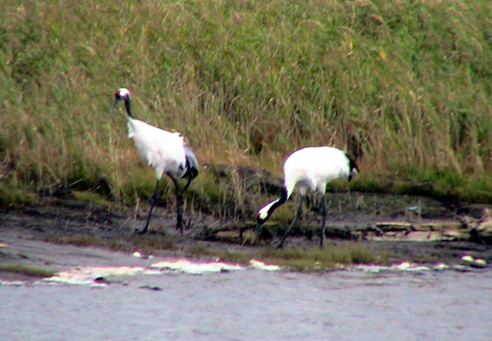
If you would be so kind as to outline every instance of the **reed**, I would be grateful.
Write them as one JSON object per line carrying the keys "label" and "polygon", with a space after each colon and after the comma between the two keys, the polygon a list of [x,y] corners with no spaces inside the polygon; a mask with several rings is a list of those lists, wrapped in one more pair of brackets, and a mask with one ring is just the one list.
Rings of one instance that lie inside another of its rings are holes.
{"label": "reed", "polygon": [[[280,175],[282,160],[294,150],[311,145],[332,145],[346,150],[358,159],[362,174],[353,187],[358,189],[400,192],[412,191],[416,184],[430,183],[429,195],[490,202],[492,198],[491,164],[492,128],[491,112],[492,72],[492,31],[490,23],[491,3],[487,1],[420,1],[380,0],[337,1],[313,0],[230,1],[214,0],[157,1],[57,0],[47,2],[6,0],[0,3],[0,178],[2,188],[17,187],[35,192],[61,182],[79,191],[92,191],[124,205],[149,195],[154,179],[150,170],[140,163],[131,142],[127,140],[124,114],[120,111],[110,112],[114,91],[121,86],[132,90],[135,116],[164,129],[181,131],[195,148],[201,164],[225,164],[265,167]],[[245,201],[243,188],[236,184],[232,192],[213,188],[210,176],[199,176],[195,183],[194,203],[215,200],[226,202],[231,192],[239,205]],[[0,202],[23,202],[15,197]]]}

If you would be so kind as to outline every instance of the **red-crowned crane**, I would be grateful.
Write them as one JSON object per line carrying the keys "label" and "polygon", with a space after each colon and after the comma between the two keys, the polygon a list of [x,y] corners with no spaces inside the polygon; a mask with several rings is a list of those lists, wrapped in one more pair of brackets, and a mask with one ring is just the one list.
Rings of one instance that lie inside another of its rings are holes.
{"label": "red-crowned crane", "polygon": [[277,208],[286,202],[291,195],[296,185],[298,186],[301,196],[297,214],[285,233],[277,247],[278,249],[282,247],[291,229],[295,223],[302,215],[302,207],[304,198],[309,191],[322,193],[322,221],[320,234],[320,247],[323,247],[325,231],[325,223],[327,211],[325,194],[326,188],[326,184],[333,180],[348,177],[349,182],[353,177],[358,175],[359,170],[354,160],[346,153],[338,149],[331,147],[307,147],[299,150],[290,155],[284,163],[284,186],[280,198],[270,203],[259,210],[257,214],[257,225],[255,231],[256,238],[260,238],[263,225]]}
{"label": "red-crowned crane", "polygon": [[120,88],[115,93],[115,101],[113,105],[113,110],[121,100],[124,100],[128,122],[129,136],[134,142],[140,156],[144,162],[155,169],[157,181],[149,213],[145,227],[140,233],[142,234],[147,233],[153,209],[159,196],[159,183],[163,174],[169,176],[175,185],[175,189],[177,213],[177,223],[176,228],[183,232],[183,221],[178,179],[186,177],[187,181],[183,191],[187,189],[192,181],[198,174],[199,167],[197,159],[191,147],[186,144],[180,134],[163,130],[150,125],[133,117],[131,109],[130,93],[128,89]]}

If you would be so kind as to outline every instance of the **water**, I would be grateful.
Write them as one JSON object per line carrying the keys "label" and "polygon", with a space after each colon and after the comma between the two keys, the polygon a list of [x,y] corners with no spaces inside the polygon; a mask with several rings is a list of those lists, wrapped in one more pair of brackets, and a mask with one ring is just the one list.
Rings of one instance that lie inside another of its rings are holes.
{"label": "water", "polygon": [[[342,271],[320,274],[308,274],[285,272],[268,272],[250,269],[238,271],[195,275],[173,272],[150,275],[125,276],[104,287],[93,287],[85,285],[55,285],[44,282],[37,285],[0,286],[0,340],[259,340],[490,340],[492,336],[492,271],[484,270],[477,272],[438,271],[408,272],[386,272]],[[156,287],[163,290],[150,290]]]}

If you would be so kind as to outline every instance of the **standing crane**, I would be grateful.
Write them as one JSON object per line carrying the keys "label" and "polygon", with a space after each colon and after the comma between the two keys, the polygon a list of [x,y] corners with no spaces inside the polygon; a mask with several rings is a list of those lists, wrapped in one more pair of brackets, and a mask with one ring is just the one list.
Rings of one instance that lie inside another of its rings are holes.
{"label": "standing crane", "polygon": [[159,183],[163,174],[166,174],[173,182],[175,186],[176,203],[177,211],[177,223],[176,228],[183,232],[183,220],[178,178],[186,178],[187,182],[183,191],[187,189],[192,181],[198,174],[199,168],[197,159],[191,147],[184,142],[183,138],[180,134],[167,131],[157,128],[142,121],[135,119],[131,111],[130,91],[125,88],[120,88],[115,93],[115,101],[113,105],[113,110],[120,101],[124,100],[128,122],[129,136],[134,142],[140,156],[145,163],[154,168],[157,180],[155,191],[152,198],[151,206],[145,227],[140,233],[142,234],[147,233],[153,209],[159,196]]}
{"label": "standing crane", "polygon": [[302,215],[302,207],[305,196],[308,191],[321,193],[322,197],[322,219],[320,241],[320,247],[323,247],[325,231],[325,223],[327,211],[325,194],[326,190],[326,184],[333,180],[348,177],[349,182],[353,177],[358,175],[359,170],[354,160],[346,153],[338,149],[331,147],[307,147],[299,150],[290,155],[284,163],[284,186],[280,198],[268,204],[259,210],[257,214],[257,225],[255,231],[256,238],[260,238],[262,227],[276,209],[286,202],[291,195],[296,185],[298,186],[301,196],[297,214],[286,231],[277,248],[281,248],[294,224]]}

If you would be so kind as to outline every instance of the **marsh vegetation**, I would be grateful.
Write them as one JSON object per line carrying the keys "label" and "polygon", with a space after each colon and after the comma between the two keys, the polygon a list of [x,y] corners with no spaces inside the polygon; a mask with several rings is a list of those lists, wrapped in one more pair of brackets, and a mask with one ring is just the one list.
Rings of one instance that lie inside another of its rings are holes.
{"label": "marsh vegetation", "polygon": [[[492,198],[492,138],[491,101],[492,29],[490,23],[492,3],[485,1],[326,1],[274,0],[266,2],[245,1],[90,1],[57,0],[46,2],[5,0],[0,6],[0,203],[3,208],[36,203],[45,196],[72,198],[112,211],[134,206],[135,212],[145,206],[153,193],[154,179],[152,171],[143,165],[127,136],[124,112],[110,112],[114,90],[124,86],[132,91],[135,116],[154,125],[183,133],[195,150],[203,170],[185,195],[185,211],[238,221],[252,220],[255,210],[277,195],[282,162],[289,153],[304,146],[329,145],[345,150],[357,160],[362,175],[351,184],[352,191],[421,195],[442,199],[489,203]],[[294,216],[288,206],[271,220],[284,223]],[[164,187],[160,206],[172,205],[172,187]],[[343,182],[328,185],[332,191],[347,191],[347,185]]]}

